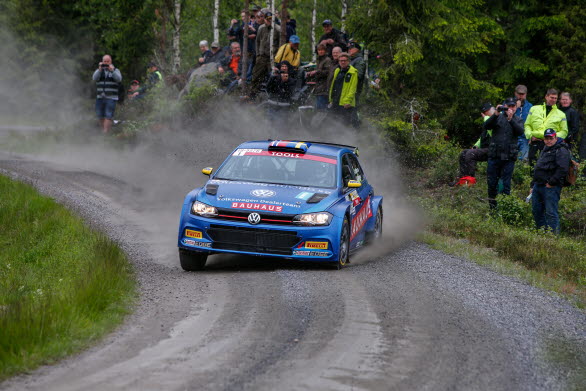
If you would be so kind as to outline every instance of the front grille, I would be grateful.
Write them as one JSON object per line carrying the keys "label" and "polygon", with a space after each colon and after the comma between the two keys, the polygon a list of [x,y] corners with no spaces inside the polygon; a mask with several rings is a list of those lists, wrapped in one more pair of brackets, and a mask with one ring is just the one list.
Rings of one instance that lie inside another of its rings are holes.
{"label": "front grille", "polygon": [[208,234],[213,241],[212,248],[230,250],[261,253],[287,255],[292,255],[292,247],[297,244],[300,240],[296,232],[288,231],[262,229],[243,227],[231,227],[212,224],[207,231]]}
{"label": "front grille", "polygon": [[[268,213],[263,213],[256,211],[257,212],[261,217],[260,224],[287,225],[293,225],[292,221],[295,216],[294,214]],[[239,211],[233,209],[223,208],[218,208],[218,216],[215,218],[218,219],[232,221],[246,222],[248,218],[249,214],[255,212],[255,211]]]}

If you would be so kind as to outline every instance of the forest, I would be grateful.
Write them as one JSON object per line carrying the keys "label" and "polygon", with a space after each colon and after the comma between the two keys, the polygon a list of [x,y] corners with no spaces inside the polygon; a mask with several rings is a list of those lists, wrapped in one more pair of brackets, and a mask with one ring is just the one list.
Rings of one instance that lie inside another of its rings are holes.
{"label": "forest", "polygon": [[[478,135],[479,107],[485,101],[498,103],[512,94],[516,84],[526,84],[529,90],[528,101],[541,103],[547,87],[572,92],[575,107],[583,107],[586,91],[586,10],[580,0],[554,1],[419,0],[285,0],[273,3],[250,1],[250,6],[285,8],[297,23],[297,32],[301,39],[302,61],[311,61],[314,50],[312,42],[322,34],[321,21],[328,19],[367,49],[371,65],[381,75],[382,89],[376,100],[383,113],[415,103],[423,118],[437,120],[452,140],[467,145]],[[37,103],[25,105],[30,108],[43,104],[56,88],[89,100],[92,95],[91,73],[104,53],[110,53],[126,81],[145,78],[147,63],[155,61],[164,75],[185,73],[194,65],[199,54],[198,42],[219,40],[223,46],[229,44],[226,32],[232,19],[238,19],[245,2],[218,0],[112,0],[107,2],[92,0],[63,1],[59,0],[4,0],[0,6],[0,36],[5,44],[0,52],[4,69],[0,75],[0,95],[7,104],[2,109],[7,113],[27,113],[21,103],[24,98]],[[55,79],[63,79],[59,87],[53,87]],[[74,102],[75,96],[63,100]]]}

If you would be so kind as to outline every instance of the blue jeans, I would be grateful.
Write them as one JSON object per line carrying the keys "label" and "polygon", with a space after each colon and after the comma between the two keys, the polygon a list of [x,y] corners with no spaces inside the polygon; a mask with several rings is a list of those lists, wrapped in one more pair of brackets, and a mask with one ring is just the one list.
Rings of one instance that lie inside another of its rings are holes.
{"label": "blue jeans", "polygon": [[95,108],[96,114],[98,119],[112,119],[114,115],[117,101],[112,99],[104,98],[97,98],[96,101]]}
{"label": "blue jeans", "polygon": [[527,160],[529,149],[529,145],[528,141],[524,135],[520,135],[522,136],[518,136],[518,140],[519,160]]}
{"label": "blue jeans", "polygon": [[491,207],[497,206],[495,199],[499,191],[498,192],[499,178],[502,182],[503,188],[501,192],[502,193],[510,196],[511,186],[511,180],[515,164],[515,160],[488,159],[487,175],[488,193],[489,203]]}
{"label": "blue jeans", "polygon": [[533,188],[532,197],[532,211],[537,228],[545,227],[557,235],[560,231],[559,224],[558,206],[562,189],[561,186],[556,186],[548,188],[543,184],[535,184]]}
{"label": "blue jeans", "polygon": [[316,100],[316,109],[319,110],[323,110],[327,109],[329,97],[326,95],[317,95],[315,96]]}

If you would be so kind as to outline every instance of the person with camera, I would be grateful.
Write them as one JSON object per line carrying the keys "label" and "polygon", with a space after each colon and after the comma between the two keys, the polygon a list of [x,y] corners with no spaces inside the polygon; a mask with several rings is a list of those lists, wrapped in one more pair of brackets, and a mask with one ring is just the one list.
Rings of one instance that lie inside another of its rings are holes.
{"label": "person with camera", "polygon": [[112,57],[106,53],[103,57],[92,77],[96,84],[97,93],[95,109],[103,133],[110,133],[116,106],[118,101],[119,85],[122,80],[122,76],[120,70],[116,68],[112,63]]}
{"label": "person with camera", "polygon": [[[524,85],[518,85],[515,89],[516,106],[517,108],[515,115],[521,118],[524,124],[528,116],[530,109],[534,105],[527,100],[527,87]],[[524,134],[518,138],[519,156],[519,160],[527,160],[527,157],[529,149],[529,144],[527,139]]]}
{"label": "person with camera", "polygon": [[497,206],[496,198],[498,191],[498,185],[500,179],[503,185],[502,193],[510,196],[512,174],[518,154],[518,145],[517,147],[518,136],[523,134],[524,130],[521,118],[514,114],[517,108],[515,98],[507,98],[502,105],[497,106],[498,112],[492,115],[484,124],[484,130],[492,130],[492,136],[488,148],[488,159],[487,176],[489,204],[492,210]]}
{"label": "person with camera", "polygon": [[545,228],[552,231],[555,235],[559,234],[559,221],[558,206],[564,181],[568,173],[570,162],[570,154],[567,144],[562,139],[557,137],[556,130],[549,128],[544,131],[544,142],[545,146],[536,163],[533,178],[531,185],[532,211],[537,228]]}
{"label": "person with camera", "polygon": [[529,140],[529,150],[528,157],[530,166],[533,166],[537,156],[538,151],[544,150],[544,131],[550,128],[555,130],[558,138],[565,139],[568,133],[568,126],[566,116],[562,110],[558,109],[556,105],[558,97],[558,93],[557,89],[549,88],[545,96],[545,101],[543,105],[534,105],[530,110],[524,125],[526,138]]}

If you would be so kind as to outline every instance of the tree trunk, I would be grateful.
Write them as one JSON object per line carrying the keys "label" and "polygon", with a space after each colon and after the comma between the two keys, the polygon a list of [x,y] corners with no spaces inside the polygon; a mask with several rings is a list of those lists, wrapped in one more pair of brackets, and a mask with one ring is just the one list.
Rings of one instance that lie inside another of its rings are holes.
{"label": "tree trunk", "polygon": [[312,62],[316,62],[317,55],[316,52],[316,34],[317,12],[317,0],[314,0],[313,2],[312,19],[311,32]]}
{"label": "tree trunk", "polygon": [[181,58],[180,47],[181,25],[181,0],[174,0],[174,18],[173,49],[173,58],[172,73],[175,74],[179,73]]}
{"label": "tree trunk", "polygon": [[245,5],[244,9],[245,11],[245,16],[243,37],[242,60],[241,87],[245,89],[247,79],[248,67],[248,33],[249,29],[250,13],[249,9],[250,5],[250,0],[245,0]]}
{"label": "tree trunk", "polygon": [[219,42],[220,38],[219,33],[219,18],[220,0],[214,0],[213,22],[213,41],[215,42]]}
{"label": "tree trunk", "polygon": [[270,0],[270,7],[273,18],[271,23],[272,27],[270,33],[270,38],[269,36],[270,42],[269,49],[270,53],[271,65],[274,60],[274,54],[275,56],[273,44],[274,40],[274,36],[275,28],[274,30],[275,20],[275,16],[274,18],[275,10],[275,6],[274,1],[276,0]]}
{"label": "tree trunk", "polygon": [[288,9],[288,0],[282,0],[281,15],[281,30],[279,47],[287,43],[287,28],[288,12],[287,7]]}
{"label": "tree trunk", "polygon": [[342,0],[341,22],[341,30],[342,32],[346,32],[346,16],[348,12],[348,0]]}

